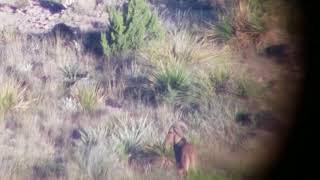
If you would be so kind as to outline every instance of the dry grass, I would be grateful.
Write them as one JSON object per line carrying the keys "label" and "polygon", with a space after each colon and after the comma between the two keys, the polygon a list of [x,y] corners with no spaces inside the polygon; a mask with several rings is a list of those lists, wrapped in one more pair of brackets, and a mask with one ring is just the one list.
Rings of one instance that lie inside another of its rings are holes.
{"label": "dry grass", "polygon": [[93,109],[97,106],[103,101],[104,97],[102,89],[98,84],[94,83],[86,82],[84,83],[78,82],[75,88],[74,96],[77,100],[81,107],[84,111],[88,111],[95,110]]}
{"label": "dry grass", "polygon": [[22,8],[28,5],[29,5],[30,1],[29,3],[29,0],[3,0],[1,3],[7,4],[15,6],[19,8]]}
{"label": "dry grass", "polygon": [[184,30],[179,30],[175,29],[167,35],[166,39],[162,41],[154,41],[144,48],[140,49],[140,53],[142,57],[147,59],[156,66],[166,65],[168,63],[173,62],[177,62],[191,65],[205,63],[209,61],[214,59],[222,53],[217,50],[211,45],[206,43],[199,37],[195,35],[191,35],[188,31]]}
{"label": "dry grass", "polygon": [[0,112],[1,114],[6,112],[10,110],[23,110],[27,108],[30,103],[31,102],[25,99],[26,92],[26,88],[22,87],[21,83],[18,83],[11,79],[5,78],[1,78],[0,82],[2,86],[1,85],[0,92]]}

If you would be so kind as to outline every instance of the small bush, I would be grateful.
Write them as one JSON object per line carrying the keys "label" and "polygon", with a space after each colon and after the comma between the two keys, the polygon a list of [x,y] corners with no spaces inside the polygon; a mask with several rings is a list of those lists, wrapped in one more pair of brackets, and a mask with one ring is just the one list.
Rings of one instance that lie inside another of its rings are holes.
{"label": "small bush", "polygon": [[122,12],[115,10],[111,10],[111,29],[110,38],[108,39],[109,36],[102,34],[101,37],[101,44],[103,48],[105,56],[109,56],[111,54],[125,52],[131,49],[135,49],[139,47],[149,40],[161,38],[163,36],[163,32],[160,26],[158,18],[152,13],[145,0],[130,0],[128,4],[128,9]]}

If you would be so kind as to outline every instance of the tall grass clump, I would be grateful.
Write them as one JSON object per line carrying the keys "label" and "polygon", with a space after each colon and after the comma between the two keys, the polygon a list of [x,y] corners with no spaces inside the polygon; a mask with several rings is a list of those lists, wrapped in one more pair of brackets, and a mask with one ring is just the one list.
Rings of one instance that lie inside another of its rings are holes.
{"label": "tall grass clump", "polygon": [[29,102],[26,99],[25,101],[26,88],[23,88],[21,84],[11,79],[1,79],[0,82],[1,85],[0,90],[0,114],[12,109],[24,109],[28,107]]}
{"label": "tall grass clump", "polygon": [[197,113],[206,112],[207,109],[211,107],[211,103],[212,104],[210,100],[213,98],[214,94],[213,86],[212,86],[208,77],[205,73],[201,73],[203,74],[197,74],[190,78],[190,84],[187,89],[183,91],[179,91],[176,96],[174,104],[176,109],[178,109],[186,115],[186,114],[191,113]]}
{"label": "tall grass clump", "polygon": [[78,101],[83,111],[90,111],[95,109],[98,104],[99,103],[103,100],[104,96],[101,88],[98,84],[94,83],[84,83],[82,84],[78,84],[75,90],[75,97]]}
{"label": "tall grass clump", "polygon": [[155,73],[154,78],[154,86],[156,93],[169,99],[166,100],[172,100],[176,97],[178,93],[185,91],[187,91],[190,84],[190,79],[188,74],[183,64],[177,63],[171,63],[163,66],[159,71]]}
{"label": "tall grass clump", "polygon": [[108,56],[111,54],[125,52],[131,49],[136,49],[146,43],[146,41],[163,37],[163,31],[160,26],[160,23],[157,17],[151,10],[145,0],[129,0],[128,4],[128,8],[122,12],[118,10],[111,10],[111,34],[101,34],[101,43],[105,55]]}
{"label": "tall grass clump", "polygon": [[260,0],[241,0],[237,1],[232,1],[232,3],[229,3],[229,9],[226,13],[222,14],[219,20],[216,24],[209,26],[205,32],[205,36],[208,40],[212,40],[219,43],[228,43],[233,46],[241,46],[235,48],[244,48],[248,47],[248,44],[252,44],[256,46],[258,42],[260,37],[267,31],[266,22],[266,11],[264,7],[264,2]]}
{"label": "tall grass clump", "polygon": [[235,36],[234,32],[235,34],[234,28],[232,25],[230,20],[226,18],[223,18],[216,23],[217,24],[210,25],[210,29],[206,34],[206,38],[211,39],[218,43],[225,43]]}
{"label": "tall grass clump", "polygon": [[263,1],[259,0],[242,0],[240,1],[239,2],[238,7],[235,8],[234,19],[235,28],[240,32],[248,34],[253,38],[254,38],[262,33],[266,31],[265,23],[263,17],[266,12],[265,11],[263,7]]}

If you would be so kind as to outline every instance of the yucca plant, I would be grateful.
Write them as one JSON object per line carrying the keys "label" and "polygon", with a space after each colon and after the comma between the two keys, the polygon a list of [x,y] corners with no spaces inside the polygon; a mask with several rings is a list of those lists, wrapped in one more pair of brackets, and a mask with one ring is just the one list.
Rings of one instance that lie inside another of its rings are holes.
{"label": "yucca plant", "polygon": [[186,91],[189,86],[190,82],[189,76],[185,68],[182,64],[178,63],[171,63],[167,65],[165,65],[159,70],[160,71],[155,73],[154,78],[154,87],[157,93],[158,93],[165,96],[170,94],[171,93],[175,93],[181,91]]}
{"label": "yucca plant", "polygon": [[127,114],[114,118],[115,129],[114,131],[115,133],[113,137],[118,141],[118,146],[123,153],[129,153],[132,151],[140,149],[143,144],[147,141],[151,134],[152,130],[152,123],[154,122],[149,119],[148,115],[141,117],[134,118],[129,116],[129,114]]}
{"label": "yucca plant", "polygon": [[87,76],[87,73],[82,73],[79,67],[80,66],[74,65],[66,65],[64,66],[59,68],[63,75],[63,80],[66,86],[68,87],[72,85],[78,80]]}
{"label": "yucca plant", "polygon": [[207,39],[212,40],[218,43],[224,43],[226,42],[235,36],[235,30],[232,24],[232,21],[228,18],[223,17],[215,24],[209,25],[209,28],[206,30],[205,35]]}

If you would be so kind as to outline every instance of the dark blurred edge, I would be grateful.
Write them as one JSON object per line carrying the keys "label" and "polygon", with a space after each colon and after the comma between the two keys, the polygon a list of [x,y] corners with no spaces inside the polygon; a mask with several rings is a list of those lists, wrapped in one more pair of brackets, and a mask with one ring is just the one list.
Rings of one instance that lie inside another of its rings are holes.
{"label": "dark blurred edge", "polygon": [[320,27],[320,23],[319,16],[320,8],[316,5],[314,1],[301,1],[296,0],[287,2],[292,3],[296,3],[301,8],[303,15],[301,25],[301,34],[304,40],[301,46],[303,51],[301,59],[305,68],[305,78],[302,83],[303,88],[296,113],[294,117],[295,122],[288,138],[283,142],[284,147],[281,152],[277,160],[273,164],[271,168],[264,174],[255,179],[282,179],[280,180],[289,179],[318,179],[319,177],[318,172],[320,172],[318,159],[320,151],[317,151],[320,141],[316,138],[319,131],[320,133],[320,127],[315,124],[320,121],[319,116],[317,118],[316,109],[320,114],[319,97],[320,89],[316,87],[320,85],[319,76],[320,46],[320,40],[319,36],[320,32],[316,27]]}

